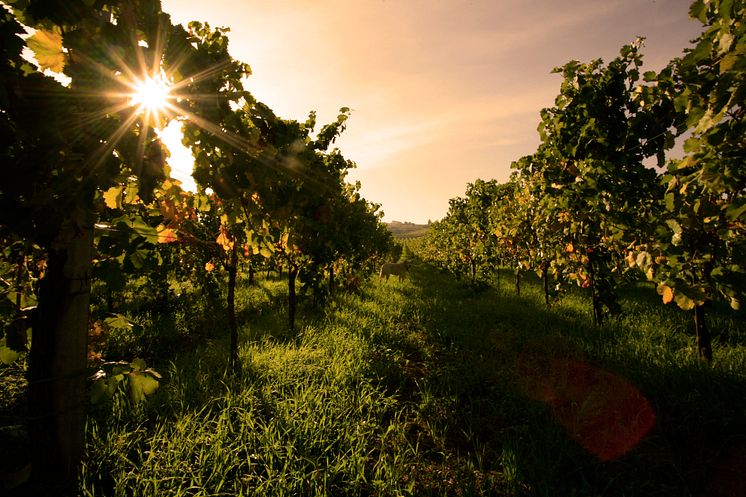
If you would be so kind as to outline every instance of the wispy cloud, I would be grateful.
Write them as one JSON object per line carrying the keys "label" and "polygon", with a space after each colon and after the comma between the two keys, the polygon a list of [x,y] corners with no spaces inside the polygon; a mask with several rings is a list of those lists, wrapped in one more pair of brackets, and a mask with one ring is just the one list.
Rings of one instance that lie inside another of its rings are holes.
{"label": "wispy cloud", "polygon": [[[211,0],[210,5],[194,0],[163,0],[163,6],[179,23],[196,18],[231,27],[231,52],[251,65],[254,72],[249,85],[256,96],[285,118],[305,119],[310,109],[317,110],[320,124],[334,119],[341,105],[354,109],[348,128],[338,143],[344,154],[361,166],[355,173],[371,200],[383,203],[389,219],[421,221],[444,215],[449,197],[464,193],[465,183],[479,177],[507,178],[510,162],[535,151],[540,108],[552,105],[559,88],[560,76],[550,74],[551,69],[573,59],[611,58],[637,35],[647,36],[646,67],[656,69],[675,57],[700,28],[687,19],[688,1],[676,0],[428,0],[286,0],[278,3],[255,0]],[[391,175],[397,177],[397,191],[392,191]]]}

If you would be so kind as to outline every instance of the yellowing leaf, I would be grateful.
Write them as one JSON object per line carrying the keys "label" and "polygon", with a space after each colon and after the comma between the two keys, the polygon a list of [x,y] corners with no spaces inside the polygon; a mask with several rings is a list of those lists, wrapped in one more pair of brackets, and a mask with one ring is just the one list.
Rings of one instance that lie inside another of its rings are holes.
{"label": "yellowing leaf", "polygon": [[674,293],[672,289],[670,287],[666,286],[662,294],[662,299],[664,304],[667,304],[673,301],[674,297]]}
{"label": "yellowing leaf", "polygon": [[36,60],[42,70],[49,69],[60,74],[64,69],[65,63],[65,54],[62,47],[62,36],[57,33],[44,30],[38,30],[35,34],[26,40],[28,46],[33,52]]}
{"label": "yellowing leaf", "polygon": [[724,56],[721,60],[719,64],[719,69],[721,73],[727,72],[733,68],[739,61],[739,55],[736,53],[731,53]]}
{"label": "yellowing leaf", "polygon": [[206,272],[210,272],[214,270],[215,269],[215,265],[211,262],[207,262],[204,267],[204,270],[205,268]]}
{"label": "yellowing leaf", "polygon": [[168,228],[161,224],[156,229],[158,233],[158,243],[172,243],[178,240],[176,233],[172,228]]}
{"label": "yellowing leaf", "polygon": [[225,231],[221,231],[221,232],[217,239],[216,238],[216,243],[222,247],[226,252],[230,252],[234,246],[234,242],[228,237]]}
{"label": "yellowing leaf", "polygon": [[643,268],[650,268],[652,261],[652,256],[646,251],[641,251],[637,256],[635,261],[637,265]]}
{"label": "yellowing leaf", "polygon": [[122,206],[122,199],[121,195],[123,190],[123,186],[116,186],[108,189],[103,195],[104,201],[106,206],[111,209],[120,209]]}
{"label": "yellowing leaf", "polygon": [[680,294],[675,296],[675,301],[679,308],[686,311],[694,309],[695,305],[696,305],[695,301],[684,295]]}
{"label": "yellowing leaf", "polygon": [[568,243],[565,248],[566,253],[572,253],[575,251],[574,247],[572,243]]}
{"label": "yellowing leaf", "polygon": [[630,251],[628,253],[626,258],[629,268],[634,268],[636,265],[636,258],[634,252]]}

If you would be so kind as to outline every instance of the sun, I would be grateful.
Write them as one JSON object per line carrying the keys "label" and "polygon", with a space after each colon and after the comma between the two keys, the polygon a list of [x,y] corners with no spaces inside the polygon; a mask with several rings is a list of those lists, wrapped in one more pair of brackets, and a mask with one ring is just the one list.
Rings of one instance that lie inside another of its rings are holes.
{"label": "sun", "polygon": [[136,82],[132,85],[133,91],[131,95],[131,105],[136,106],[138,112],[153,115],[158,115],[164,112],[169,106],[169,102],[172,97],[170,93],[171,87],[164,77],[160,75],[152,77],[148,76],[143,79]]}

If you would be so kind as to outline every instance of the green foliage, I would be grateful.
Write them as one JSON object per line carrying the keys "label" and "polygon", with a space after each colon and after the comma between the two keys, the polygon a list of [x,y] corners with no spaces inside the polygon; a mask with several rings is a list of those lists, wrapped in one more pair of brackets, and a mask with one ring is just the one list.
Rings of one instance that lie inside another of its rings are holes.
{"label": "green foliage", "polygon": [[637,257],[638,264],[651,280],[656,281],[664,304],[674,302],[683,310],[694,312],[699,353],[708,360],[712,357],[709,333],[702,318],[705,304],[722,299],[734,309],[738,310],[746,292],[746,267],[743,263],[746,258],[746,179],[742,166],[746,157],[746,121],[743,103],[746,93],[746,27],[743,22],[746,7],[743,1],[695,1],[689,13],[700,20],[706,28],[681,59],[674,60],[668,68],[650,80],[660,87],[675,89],[666,96],[678,114],[677,118],[692,133],[683,146],[687,156],[681,160],[671,161],[660,181],[664,191],[660,216],[650,220],[657,229],[650,242],[639,247],[645,254],[652,252],[656,257]]}
{"label": "green foliage", "polygon": [[[258,492],[349,495],[438,494],[468,490],[471,494],[616,495],[684,494],[706,486],[744,424],[741,400],[744,327],[730,311],[718,315],[718,328],[730,330],[727,344],[723,335],[712,368],[702,368],[683,331],[686,325],[678,314],[657,304],[651,284],[639,284],[619,292],[627,314],[610,320],[599,330],[587,325],[588,310],[581,292],[568,291],[549,312],[543,307],[540,281],[527,276],[521,298],[489,290],[479,294],[424,266],[416,266],[409,278],[396,286],[367,281],[359,295],[339,295],[321,316],[301,327],[301,332],[289,337],[279,301],[282,282],[266,281],[239,289],[241,306],[259,316],[241,329],[241,377],[225,373],[226,337],[182,353],[168,369],[168,379],[140,409],[116,409],[109,417],[91,423],[81,485],[82,495],[126,495],[132,493],[178,495],[198,486],[206,492],[245,495]],[[657,425],[632,451],[616,461],[601,462],[582,448],[556,417],[556,410],[526,393],[525,366],[532,358],[546,364],[567,359],[584,361],[634,384],[654,406]]]}
{"label": "green foliage", "polygon": [[90,396],[91,402],[95,404],[111,398],[118,392],[123,390],[127,392],[132,403],[137,404],[143,401],[147,395],[152,395],[158,388],[161,375],[155,371],[147,367],[143,359],[137,358],[130,362],[123,361],[103,363],[98,370],[91,378]]}
{"label": "green foliage", "polygon": [[[351,109],[341,107],[337,119],[316,131],[316,113],[303,122],[280,118],[243,88],[251,68],[229,56],[227,30],[197,22],[173,27],[157,0],[131,2],[45,1],[14,1],[1,8],[0,170],[0,320],[3,326],[0,363],[12,363],[27,347],[29,322],[35,326],[34,346],[45,355],[29,372],[34,399],[62,399],[66,393],[41,394],[48,378],[80,373],[84,350],[56,350],[64,338],[83,345],[89,316],[86,293],[92,274],[98,285],[90,336],[105,343],[88,351],[91,361],[146,352],[161,359],[176,340],[218,340],[223,319],[230,328],[233,377],[221,376],[223,347],[208,345],[184,372],[174,369],[167,393],[142,359],[103,362],[90,388],[92,401],[113,404],[120,428],[156,407],[121,408],[161,396],[164,426],[151,419],[140,427],[148,438],[122,436],[118,443],[102,425],[92,429],[93,440],[111,454],[128,453],[112,462],[88,462],[83,491],[128,494],[241,491],[338,494],[540,493],[566,489],[592,495],[610,473],[565,479],[573,467],[598,466],[576,447],[559,441],[566,411],[552,404],[559,425],[545,427],[546,410],[518,399],[546,400],[540,394],[512,391],[503,380],[519,382],[520,359],[498,368],[483,356],[485,347],[504,357],[527,356],[531,367],[557,352],[564,364],[590,357],[617,371],[653,363],[698,398],[682,404],[661,394],[669,386],[653,374],[632,373],[632,378],[656,394],[662,420],[677,420],[676,413],[711,401],[725,417],[723,432],[710,428],[716,439],[742,426],[742,416],[701,387],[724,379],[729,398],[739,388],[731,373],[742,370],[739,329],[716,309],[715,347],[724,352],[711,371],[702,373],[682,338],[682,327],[662,320],[645,328],[622,316],[607,322],[604,335],[577,325],[577,294],[553,295],[557,314],[521,315],[525,300],[496,304],[485,281],[503,265],[535,271],[542,277],[545,302],[550,303],[549,277],[590,289],[596,324],[621,311],[618,293],[629,269],[641,268],[664,301],[695,312],[699,352],[711,358],[703,310],[724,301],[737,312],[745,297],[746,215],[745,184],[746,17],[743,0],[695,0],[689,11],[706,29],[684,54],[659,73],[642,71],[641,39],[624,47],[611,63],[571,61],[555,71],[563,77],[554,107],[542,110],[537,152],[513,163],[516,172],[507,184],[476,180],[429,231],[417,254],[460,276],[469,274],[472,287],[439,294],[421,273],[419,284],[361,288],[358,274],[389,255],[412,257],[413,246],[397,246],[381,222],[380,206],[367,202],[344,178],[355,165],[332,146],[345,129]],[[321,325],[307,326],[289,342],[286,328],[275,324],[253,335],[258,341],[239,351],[239,333],[247,333],[246,314],[277,311],[275,304],[240,307],[240,271],[274,266],[287,268],[290,329],[294,327],[296,275],[319,301],[327,299],[340,272],[364,295],[333,301]],[[172,108],[183,122],[185,142],[192,150],[200,192],[188,195],[167,179],[166,152],[148,119],[127,102],[131,75],[160,73],[161,65],[181,93]],[[671,161],[662,176],[642,163],[655,156],[660,167],[675,137],[690,130],[682,161]],[[547,452],[557,470],[542,481],[530,463]],[[631,459],[642,468],[653,467],[645,444]],[[717,452],[707,439],[685,432],[705,448],[703,456]],[[609,486],[631,494],[638,488],[614,480]],[[36,56],[37,68],[20,57],[25,46]],[[80,302],[70,320],[60,303]],[[64,84],[42,73],[48,69],[70,78]],[[74,247],[90,235],[95,252]],[[541,334],[545,331],[571,338],[572,345]],[[493,431],[485,427],[485,417],[505,423]],[[667,448],[673,438],[659,432],[652,435]],[[22,23],[37,30],[24,42]],[[224,396],[215,396],[218,381],[226,387]],[[639,315],[659,315],[646,307]],[[210,331],[197,331],[212,319]]]}
{"label": "green foliage", "polygon": [[15,362],[21,355],[20,353],[14,350],[7,346],[6,338],[2,338],[0,341],[0,364],[6,365]]}
{"label": "green foliage", "polygon": [[[620,55],[606,65],[600,59],[585,63],[573,61],[553,70],[564,78],[553,107],[542,110],[538,130],[541,143],[536,153],[512,163],[516,172],[506,186],[506,195],[474,218],[466,214],[471,197],[452,199],[449,214],[434,226],[423,248],[424,257],[459,275],[478,266],[480,224],[491,227],[497,246],[489,251],[516,268],[517,289],[522,269],[532,269],[544,279],[545,302],[550,305],[550,274],[558,290],[567,280],[590,290],[594,323],[621,311],[616,290],[621,282],[635,277],[630,270],[641,268],[648,280],[656,281],[664,303],[675,302],[683,310],[694,310],[699,350],[709,357],[709,340],[702,316],[705,304],[722,299],[734,309],[739,309],[744,298],[744,261],[746,257],[744,151],[744,114],[746,44],[743,1],[697,1],[692,4],[689,12],[706,26],[704,32],[684,54],[658,73],[649,71],[642,73],[641,39],[621,48]],[[687,130],[692,135],[684,142],[685,158],[670,162],[664,175],[645,165],[644,160],[655,157],[660,168],[666,164],[666,153]]]}
{"label": "green foliage", "polygon": [[655,172],[642,164],[644,157],[659,155],[671,144],[669,128],[675,118],[670,111],[667,116],[659,107],[640,104],[637,97],[643,87],[638,85],[642,57],[639,51],[642,40],[624,47],[618,57],[605,66],[599,59],[586,64],[573,61],[554,71],[562,73],[564,79],[555,107],[543,110],[539,132],[543,142],[527,168],[525,163],[519,165],[534,198],[541,202],[539,210],[560,221],[553,226],[555,247],[566,247],[563,265],[567,273],[582,285],[590,287],[593,300],[594,320],[600,322],[606,312],[619,311],[613,290],[619,266],[615,259],[623,247],[639,239],[647,224],[644,220],[652,213],[658,191],[649,185],[655,185]]}
{"label": "green foliage", "polygon": [[672,62],[673,71],[658,76],[659,82],[678,85],[678,93],[674,100],[675,107],[694,134],[685,142],[686,157],[679,161],[672,161],[661,181],[665,189],[665,210],[658,228],[658,241],[654,249],[661,256],[642,267],[652,270],[667,301],[675,300],[681,309],[690,310],[711,300],[724,300],[735,308],[739,307],[745,292],[746,269],[742,262],[746,256],[746,180],[742,165],[746,157],[746,149],[743,138],[746,133],[746,124],[743,98],[746,94],[746,30],[744,20],[744,2],[698,2],[692,3],[690,13],[701,20],[707,29],[694,43],[683,58]]}
{"label": "green foliage", "polygon": [[431,225],[424,243],[424,258],[460,276],[468,273],[473,284],[480,273],[488,275],[497,267],[501,255],[498,251],[498,240],[495,235],[494,220],[490,214],[504,203],[511,187],[507,185],[500,185],[495,180],[487,181],[478,179],[473,183],[468,184],[465,197],[451,199],[448,214],[444,219]]}

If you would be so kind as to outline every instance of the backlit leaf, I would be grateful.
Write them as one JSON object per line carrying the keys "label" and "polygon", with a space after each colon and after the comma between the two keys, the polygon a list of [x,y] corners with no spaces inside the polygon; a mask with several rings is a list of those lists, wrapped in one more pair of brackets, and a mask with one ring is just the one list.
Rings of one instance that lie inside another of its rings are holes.
{"label": "backlit leaf", "polygon": [[134,371],[142,371],[146,369],[146,365],[145,361],[141,358],[135,358],[131,363],[131,365]]}
{"label": "backlit leaf", "polygon": [[630,268],[634,268],[636,265],[636,258],[634,252],[629,252],[626,258],[628,265]]}
{"label": "backlit leaf", "polygon": [[57,33],[44,30],[38,30],[35,34],[27,39],[27,45],[33,52],[37,62],[42,70],[50,69],[55,72],[61,73],[64,69],[65,63],[65,55],[62,48],[62,36]]}
{"label": "backlit leaf", "polygon": [[706,16],[707,10],[707,6],[703,0],[696,0],[690,7],[689,12],[690,16],[698,19],[703,23],[707,22]]}
{"label": "backlit leaf", "polygon": [[721,73],[726,72],[734,68],[734,66],[742,60],[740,56],[734,53],[730,53],[722,58],[719,64],[719,69]]}
{"label": "backlit leaf", "polygon": [[234,241],[230,239],[225,231],[221,231],[219,235],[216,240],[216,243],[223,248],[224,251],[229,252],[231,251],[234,245]]}
{"label": "backlit leaf", "polygon": [[675,295],[675,301],[679,308],[686,311],[694,309],[696,305],[695,301],[688,297],[682,294]]}
{"label": "backlit leaf", "polygon": [[150,395],[158,389],[159,385],[158,381],[149,375],[149,374],[138,371],[134,371],[129,374],[129,391],[131,400],[135,403],[142,402],[145,398],[146,395]]}
{"label": "backlit leaf", "polygon": [[641,251],[637,256],[636,260],[636,264],[642,268],[648,268],[652,263],[652,257],[649,252],[645,251]]}
{"label": "backlit leaf", "polygon": [[4,345],[4,339],[0,347],[0,364],[9,364],[17,360],[20,355],[19,353],[14,351],[8,347]]}
{"label": "backlit leaf", "polygon": [[124,316],[120,314],[115,314],[114,316],[108,317],[104,319],[104,322],[107,327],[111,329],[129,330],[133,327],[132,323]]}
{"label": "backlit leaf", "polygon": [[675,206],[675,197],[672,191],[668,193],[666,193],[664,197],[665,201],[666,210],[670,212],[674,210]]}
{"label": "backlit leaf", "polygon": [[663,290],[661,294],[662,296],[662,300],[664,304],[667,304],[673,301],[674,297],[674,294],[673,289],[665,285],[661,285],[663,286]]}
{"label": "backlit leaf", "polygon": [[173,229],[165,227],[164,225],[159,225],[156,229],[158,236],[158,243],[173,243],[179,240],[175,232]]}
{"label": "backlit leaf", "polygon": [[116,186],[108,189],[103,195],[104,201],[106,206],[111,209],[122,209],[122,198],[123,186]]}

